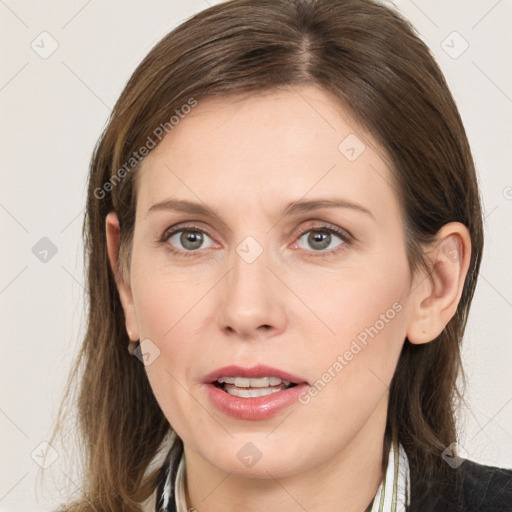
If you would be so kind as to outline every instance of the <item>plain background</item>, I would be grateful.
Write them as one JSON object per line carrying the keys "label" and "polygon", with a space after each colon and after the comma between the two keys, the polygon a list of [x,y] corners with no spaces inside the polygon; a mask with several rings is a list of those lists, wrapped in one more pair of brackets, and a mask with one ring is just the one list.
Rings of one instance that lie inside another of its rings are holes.
{"label": "plain background", "polygon": [[[69,468],[75,462],[56,449],[56,461],[43,472],[36,461],[54,420],[67,374],[84,332],[84,284],[81,232],[87,171],[92,149],[125,82],[152,46],[178,23],[215,2],[205,0],[129,1],[31,1],[0,0],[0,27],[3,61],[0,71],[1,141],[0,221],[2,236],[2,256],[0,269],[1,339],[0,427],[2,452],[0,456],[0,512],[51,510],[60,500],[52,481],[76,491]],[[511,240],[512,194],[512,76],[511,0],[396,0],[393,4],[409,18],[435,54],[459,106],[476,160],[485,210],[486,247],[481,274],[464,342],[463,354],[468,381],[466,398],[470,408],[462,409],[460,421],[461,443],[470,458],[488,464],[512,467],[512,245]],[[42,472],[48,481],[45,486],[35,486]]]}

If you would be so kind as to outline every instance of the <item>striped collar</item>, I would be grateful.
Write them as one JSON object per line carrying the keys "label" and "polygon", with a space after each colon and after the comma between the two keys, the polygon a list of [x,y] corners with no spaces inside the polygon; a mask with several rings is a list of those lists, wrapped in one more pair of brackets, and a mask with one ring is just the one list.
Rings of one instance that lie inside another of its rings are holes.
{"label": "striped collar", "polygon": [[410,479],[408,459],[404,449],[400,443],[397,448],[393,443],[390,449],[386,471],[373,500],[366,512],[406,512],[410,504]]}
{"label": "striped collar", "polygon": [[[410,476],[407,456],[401,444],[397,445],[392,444],[389,453],[386,471],[373,500],[365,512],[407,512],[410,502]],[[195,509],[187,508],[185,497],[185,459],[182,449],[175,449],[181,443],[174,443],[165,464],[165,479],[162,483],[159,494],[160,498],[154,512],[187,512]],[[174,476],[174,486],[170,486]],[[179,462],[176,468],[178,457]]]}

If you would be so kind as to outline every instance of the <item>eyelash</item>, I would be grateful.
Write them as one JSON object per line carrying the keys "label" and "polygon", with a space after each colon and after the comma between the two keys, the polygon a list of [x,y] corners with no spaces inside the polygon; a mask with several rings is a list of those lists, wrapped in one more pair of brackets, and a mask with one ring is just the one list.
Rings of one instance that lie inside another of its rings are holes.
{"label": "eyelash", "polygon": [[[310,226],[306,228],[300,228],[296,236],[298,241],[305,233],[312,232],[326,232],[337,236],[344,242],[329,251],[313,251],[312,257],[322,257],[334,255],[345,250],[352,242],[355,238],[348,232],[331,226],[327,224],[322,224],[317,226]],[[212,239],[208,232],[196,225],[189,225],[185,226],[180,226],[176,229],[171,228],[165,231],[159,241],[166,244],[169,251],[174,255],[182,257],[196,257],[199,251],[184,251],[176,249],[168,243],[169,238],[176,234],[184,231],[199,232],[206,235]]]}

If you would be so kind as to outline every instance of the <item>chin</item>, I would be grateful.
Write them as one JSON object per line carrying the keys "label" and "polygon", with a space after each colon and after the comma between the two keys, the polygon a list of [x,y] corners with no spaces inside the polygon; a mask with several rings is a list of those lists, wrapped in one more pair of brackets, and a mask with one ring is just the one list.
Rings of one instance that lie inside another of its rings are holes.
{"label": "chin", "polygon": [[282,439],[271,441],[265,438],[269,433],[257,435],[251,434],[238,436],[235,440],[231,438],[225,444],[211,442],[216,447],[213,451],[207,448],[198,452],[207,460],[221,471],[242,477],[249,477],[258,479],[283,478],[295,475],[312,468],[321,461],[322,455],[316,449],[309,453],[302,447],[309,445],[314,447],[316,443],[297,440],[297,444],[284,443]]}

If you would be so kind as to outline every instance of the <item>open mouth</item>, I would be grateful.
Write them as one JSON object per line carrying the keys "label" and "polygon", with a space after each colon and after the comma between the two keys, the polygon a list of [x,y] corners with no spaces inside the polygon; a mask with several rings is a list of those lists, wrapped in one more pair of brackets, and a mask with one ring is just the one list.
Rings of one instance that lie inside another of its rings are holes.
{"label": "open mouth", "polygon": [[211,383],[216,387],[233,396],[244,398],[255,398],[270,395],[293,387],[298,384],[284,380],[278,377],[270,376],[268,377],[255,378],[233,377],[221,377]]}
{"label": "open mouth", "polygon": [[206,385],[205,390],[210,401],[221,413],[238,419],[252,421],[269,419],[284,409],[296,405],[299,401],[299,395],[310,386],[304,378],[280,369],[261,364],[251,367],[232,365],[219,368],[206,376],[203,381]]}

